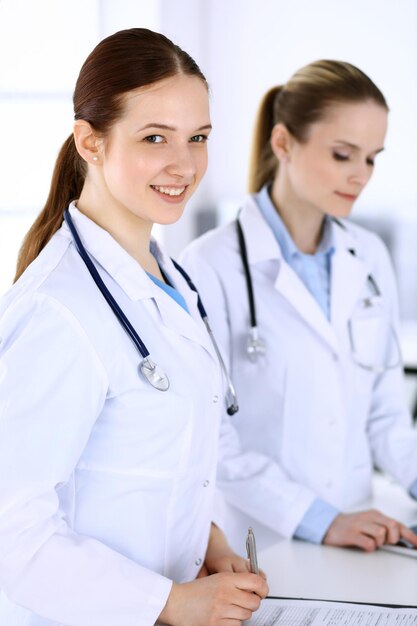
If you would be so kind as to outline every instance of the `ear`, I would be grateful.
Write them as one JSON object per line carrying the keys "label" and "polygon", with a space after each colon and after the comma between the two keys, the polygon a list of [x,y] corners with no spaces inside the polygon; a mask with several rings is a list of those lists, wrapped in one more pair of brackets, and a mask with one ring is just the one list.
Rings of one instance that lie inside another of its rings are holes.
{"label": "ear", "polygon": [[271,133],[271,137],[270,141],[272,150],[276,157],[280,161],[288,161],[289,159],[292,142],[292,137],[286,126],[282,123],[277,123],[273,128]]}
{"label": "ear", "polygon": [[84,120],[77,120],[74,125],[74,141],[78,152],[83,159],[90,165],[97,165],[100,157],[100,149],[99,151],[100,141],[90,124]]}

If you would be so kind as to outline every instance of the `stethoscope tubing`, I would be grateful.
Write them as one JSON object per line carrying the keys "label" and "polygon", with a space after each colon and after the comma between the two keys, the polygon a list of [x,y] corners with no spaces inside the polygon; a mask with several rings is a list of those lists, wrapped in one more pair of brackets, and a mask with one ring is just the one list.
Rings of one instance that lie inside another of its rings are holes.
{"label": "stethoscope tubing", "polygon": [[108,289],[90,258],[82,242],[74,225],[68,209],[64,210],[64,219],[73,237],[77,250],[85,264],[93,279],[100,291],[115,315],[117,319],[136,347],[144,360],[150,355],[150,352]]}
{"label": "stethoscope tubing", "polygon": [[[250,327],[249,345],[253,343],[254,333],[258,333],[257,323],[256,306],[254,294],[253,282],[249,265],[246,242],[241,224],[239,218],[240,210],[236,220],[237,235],[240,255],[244,272],[247,289],[250,318]],[[399,356],[398,360],[394,364],[380,365],[375,365],[363,363],[359,359],[355,349],[351,328],[349,326],[349,337],[351,345],[352,358],[356,364],[365,369],[379,374],[389,369],[394,369],[402,363],[400,343],[395,329],[391,322],[390,326],[397,352]],[[380,296],[382,295],[377,282],[372,273],[368,273],[367,279],[374,296]],[[248,350],[248,355],[251,360],[255,361],[257,357],[257,350]],[[344,224],[337,219],[333,218],[333,221],[344,230],[347,230]],[[347,250],[352,256],[356,256],[356,252],[352,247]],[[259,352],[264,354],[264,350]]]}
{"label": "stethoscope tubing", "polygon": [[[141,355],[143,360],[140,368],[146,379],[156,388],[165,392],[169,387],[169,379],[152,360],[148,349],[106,286],[90,257],[80,238],[70,215],[69,209],[64,210],[64,219],[72,235],[77,251],[84,262],[95,283],[119,322],[134,344]],[[171,259],[175,268],[183,277],[191,290],[197,294],[197,304],[200,315],[207,330],[219,361],[220,367],[227,383],[226,401],[228,414],[232,415],[238,411],[238,405],[236,393],[208,320],[207,313],[198,291],[190,277],[187,273],[175,260]],[[152,382],[153,377],[157,379],[158,385]]]}

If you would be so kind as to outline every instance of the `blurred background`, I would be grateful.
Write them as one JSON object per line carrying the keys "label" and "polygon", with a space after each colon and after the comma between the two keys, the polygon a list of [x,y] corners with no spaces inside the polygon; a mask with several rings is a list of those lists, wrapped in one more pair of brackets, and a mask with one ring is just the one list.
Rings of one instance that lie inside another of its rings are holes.
{"label": "blurred background", "polygon": [[417,317],[417,78],[417,4],[414,0],[197,0],[0,0],[0,295],[11,285],[18,250],[23,236],[46,199],[53,166],[59,148],[72,129],[72,92],[81,64],[98,41],[119,29],[141,26],[161,31],[185,49],[196,59],[210,82],[213,130],[209,145],[210,163],[206,177],[179,224],[155,232],[174,257],[190,240],[209,227],[233,218],[246,189],[247,166],[253,121],[260,98],[271,85],[285,82],[297,68],[319,58],[342,59],[357,65],[373,79],[385,95],[391,110],[386,150],[378,159],[374,176],[355,207],[353,218],[380,233],[390,248],[398,278],[403,332],[407,334],[406,348],[417,355],[413,325]]}

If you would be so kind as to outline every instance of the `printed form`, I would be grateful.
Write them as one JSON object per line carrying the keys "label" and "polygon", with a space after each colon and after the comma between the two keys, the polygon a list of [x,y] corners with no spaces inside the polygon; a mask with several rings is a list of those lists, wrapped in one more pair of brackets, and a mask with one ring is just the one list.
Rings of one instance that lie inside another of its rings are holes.
{"label": "printed form", "polygon": [[301,600],[288,600],[276,598],[266,598],[257,612],[244,624],[248,626],[417,626],[417,608],[399,607],[392,608],[375,605],[355,604],[336,602]]}

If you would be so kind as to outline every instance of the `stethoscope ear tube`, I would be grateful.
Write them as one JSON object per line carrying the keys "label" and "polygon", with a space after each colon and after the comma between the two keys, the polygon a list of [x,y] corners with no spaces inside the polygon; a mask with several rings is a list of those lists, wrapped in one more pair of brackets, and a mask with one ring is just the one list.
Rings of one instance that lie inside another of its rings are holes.
{"label": "stethoscope ear tube", "polygon": [[169,380],[167,376],[160,367],[155,364],[150,357],[150,354],[146,346],[139,336],[106,286],[83,245],[76,229],[73,223],[68,208],[64,212],[64,219],[72,235],[77,250],[85,264],[96,285],[110,307],[119,322],[134,344],[142,357],[142,361],[139,365],[139,370],[152,386],[159,391],[166,391],[169,387]]}

